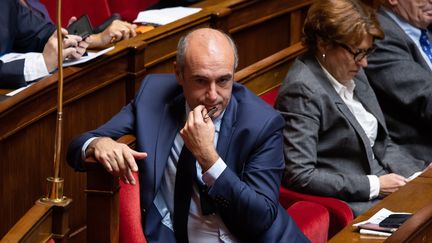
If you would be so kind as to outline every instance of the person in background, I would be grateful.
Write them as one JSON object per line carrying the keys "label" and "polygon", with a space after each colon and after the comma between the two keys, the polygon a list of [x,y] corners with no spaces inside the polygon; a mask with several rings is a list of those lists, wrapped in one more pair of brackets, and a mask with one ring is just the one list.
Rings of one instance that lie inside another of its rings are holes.
{"label": "person in background", "polygon": [[372,10],[356,0],[316,0],[309,10],[303,28],[303,43],[309,49],[306,54],[296,59],[283,83],[277,98],[275,107],[279,110],[285,119],[284,146],[286,169],[283,182],[285,186],[304,193],[340,198],[348,203],[356,216],[360,215],[382,198],[404,186],[411,175],[424,169],[426,165],[424,161],[418,160],[402,153],[389,137],[383,115],[373,91],[362,69],[368,65],[367,57],[373,52],[375,39],[382,39],[384,35]]}
{"label": "person in background", "polygon": [[[57,69],[57,39],[56,28],[49,20],[42,18],[40,14],[24,6],[17,0],[5,0],[0,2],[0,6],[2,13],[0,15],[1,24],[0,39],[0,88],[7,89],[14,89],[25,86],[30,82],[37,80],[48,75]],[[84,40],[80,37],[75,35],[69,35],[66,30],[62,30],[62,33],[65,37],[63,41],[63,58],[76,59],[80,58],[85,52],[87,48],[100,47],[107,45],[113,40],[127,39],[136,35],[135,30],[135,25],[126,24],[116,25],[113,23],[107,30],[97,35],[91,35]],[[72,18],[70,23],[76,20],[76,18]],[[5,54],[15,53],[12,55]]]}
{"label": "person in background", "polygon": [[385,116],[390,135],[395,142],[414,157],[428,161],[432,161],[432,48],[431,44],[432,4],[430,0],[383,0],[378,12],[378,18],[385,34],[385,39],[376,42],[377,49],[369,58],[369,64],[365,71],[377,96]]}
{"label": "person in background", "polygon": [[[236,47],[231,39],[223,33],[213,29],[204,28],[192,31],[179,41],[174,74],[146,75],[135,99],[104,125],[73,140],[68,149],[67,160],[76,170],[83,170],[84,159],[93,157],[114,175],[119,176],[127,183],[135,184],[131,171],[139,171],[141,201],[144,233],[148,242],[309,242],[278,202],[280,182],[284,168],[282,135],[283,119],[275,110],[243,86],[234,82],[234,72],[238,62]],[[136,151],[114,140],[125,134],[134,134],[136,138]]]}

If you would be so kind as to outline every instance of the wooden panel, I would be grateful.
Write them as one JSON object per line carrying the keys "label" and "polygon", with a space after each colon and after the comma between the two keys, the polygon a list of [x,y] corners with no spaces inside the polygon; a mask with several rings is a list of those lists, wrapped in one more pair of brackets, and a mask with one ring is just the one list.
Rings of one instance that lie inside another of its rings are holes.
{"label": "wooden panel", "polygon": [[301,54],[305,51],[304,47],[299,43],[293,45],[278,52],[277,53],[243,69],[235,74],[235,79],[250,89],[250,90],[258,95],[265,93],[270,90],[274,89],[275,87],[280,86],[286,75],[290,66],[297,56]]}
{"label": "wooden panel", "polygon": [[273,0],[265,1],[254,0],[250,1],[225,1],[219,5],[230,9],[229,14],[224,14],[215,20],[215,26],[222,29],[231,34],[238,47],[239,55],[240,59],[238,68],[241,69],[275,53],[299,41],[301,34],[301,29],[307,9],[313,1],[311,0]]}

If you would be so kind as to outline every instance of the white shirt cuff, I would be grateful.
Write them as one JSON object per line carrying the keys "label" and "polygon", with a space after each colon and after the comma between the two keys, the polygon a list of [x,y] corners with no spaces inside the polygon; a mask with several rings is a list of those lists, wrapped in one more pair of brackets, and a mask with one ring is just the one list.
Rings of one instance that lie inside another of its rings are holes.
{"label": "white shirt cuff", "polygon": [[379,195],[380,188],[380,184],[378,176],[374,175],[367,175],[368,179],[369,179],[370,189],[370,195],[369,199],[371,200],[378,197]]}
{"label": "white shirt cuff", "polygon": [[205,184],[210,187],[211,186],[213,185],[216,180],[223,172],[227,166],[223,160],[219,157],[219,159],[202,175],[202,179]]}
{"label": "white shirt cuff", "polygon": [[81,152],[81,155],[83,162],[86,158],[86,152],[87,148],[91,142],[97,138],[99,137],[93,137],[89,139],[83,144]]}
{"label": "white shirt cuff", "polygon": [[49,75],[42,53],[31,53],[31,55],[29,55],[29,54],[25,56],[24,67],[24,78],[28,83],[28,81],[32,81]]}

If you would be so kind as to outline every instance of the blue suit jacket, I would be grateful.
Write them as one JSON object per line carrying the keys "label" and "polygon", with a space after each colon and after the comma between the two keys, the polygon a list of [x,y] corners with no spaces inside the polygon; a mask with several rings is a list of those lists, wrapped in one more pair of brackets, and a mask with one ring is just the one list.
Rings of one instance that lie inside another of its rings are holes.
{"label": "blue suit jacket", "polygon": [[[209,195],[217,205],[218,212],[231,233],[238,239],[245,242],[301,242],[308,241],[278,202],[280,182],[284,168],[282,133],[283,119],[279,114],[255,95],[239,84],[234,84],[232,96],[223,118],[217,146],[218,153],[228,166],[216,181],[209,191]],[[80,154],[81,147],[86,140],[95,136],[107,136],[115,139],[125,134],[136,134],[136,150],[148,152],[148,157],[143,161],[138,161],[141,189],[141,204],[143,211],[143,223],[146,236],[149,241],[173,242],[173,233],[162,226],[160,215],[152,209],[154,197],[158,191],[175,135],[182,126],[181,122],[185,113],[185,103],[182,88],[178,84],[173,74],[147,75],[134,101],[125,107],[107,123],[99,128],[83,135],[72,142],[68,152],[68,162],[78,170],[83,169]]]}
{"label": "blue suit jacket", "polygon": [[[29,52],[42,52],[47,41],[55,30],[55,26],[51,23],[34,14],[32,11],[18,3],[18,0],[0,0],[0,56],[12,52],[24,53]],[[22,59],[6,63],[0,62],[0,88],[9,88],[14,89],[22,86],[26,86],[23,73],[24,65],[24,60]]]}

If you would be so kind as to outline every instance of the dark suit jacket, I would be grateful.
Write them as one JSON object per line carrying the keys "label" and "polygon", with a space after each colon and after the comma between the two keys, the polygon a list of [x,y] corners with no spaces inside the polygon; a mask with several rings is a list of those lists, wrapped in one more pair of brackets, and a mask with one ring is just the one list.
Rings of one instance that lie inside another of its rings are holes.
{"label": "dark suit jacket", "polygon": [[[283,119],[278,113],[241,85],[234,84],[232,96],[223,118],[217,146],[218,153],[228,166],[216,181],[209,191],[210,197],[214,199],[221,217],[233,235],[244,242],[286,242],[307,241],[292,220],[278,203],[278,197],[281,177],[285,166],[282,149],[282,137]],[[164,230],[160,223],[161,219],[152,208],[154,198],[159,189],[166,164],[176,133],[184,125],[180,124],[185,113],[185,104],[182,88],[178,85],[174,75],[168,74],[162,75],[147,75],[134,101],[125,107],[105,125],[74,140],[69,147],[68,162],[77,169],[82,169],[80,151],[84,141],[95,136],[107,136],[115,139],[125,134],[136,134],[136,150],[148,152],[148,157],[143,161],[138,161],[141,189],[141,203],[144,211],[143,218],[145,235],[149,241],[167,242],[172,232]]]}
{"label": "dark suit jacket", "polygon": [[[407,176],[424,168],[424,162],[412,158],[401,153],[396,145],[389,139],[383,116],[374,93],[370,87],[363,72],[359,73],[354,79],[355,85],[354,94],[367,110],[377,118],[379,129],[373,149],[364,131],[354,116],[333,87],[314,56],[306,55],[297,59],[291,67],[278,95],[276,107],[282,114],[286,121],[284,133],[285,143],[286,172],[284,182],[287,186],[301,192],[339,198],[348,202],[356,215],[363,212],[373,204],[369,201],[370,188],[367,176],[371,174],[381,175],[392,172]],[[381,172],[377,169],[376,165],[381,165]]]}
{"label": "dark suit jacket", "polygon": [[385,33],[385,39],[381,41],[376,41],[378,49],[368,59],[369,66],[365,69],[372,87],[375,91],[385,116],[390,134],[393,140],[414,157],[427,161],[432,161],[432,72],[414,43],[397,24],[381,8],[378,13],[378,17],[381,25]]}
{"label": "dark suit jacket", "polygon": [[[0,56],[12,52],[24,53],[29,52],[42,52],[47,41],[55,30],[55,26],[51,23],[36,15],[27,8],[18,3],[18,0],[0,0]],[[24,64],[24,60],[18,60],[7,63],[0,62],[0,88],[6,88],[15,89],[26,85],[23,74]]]}

